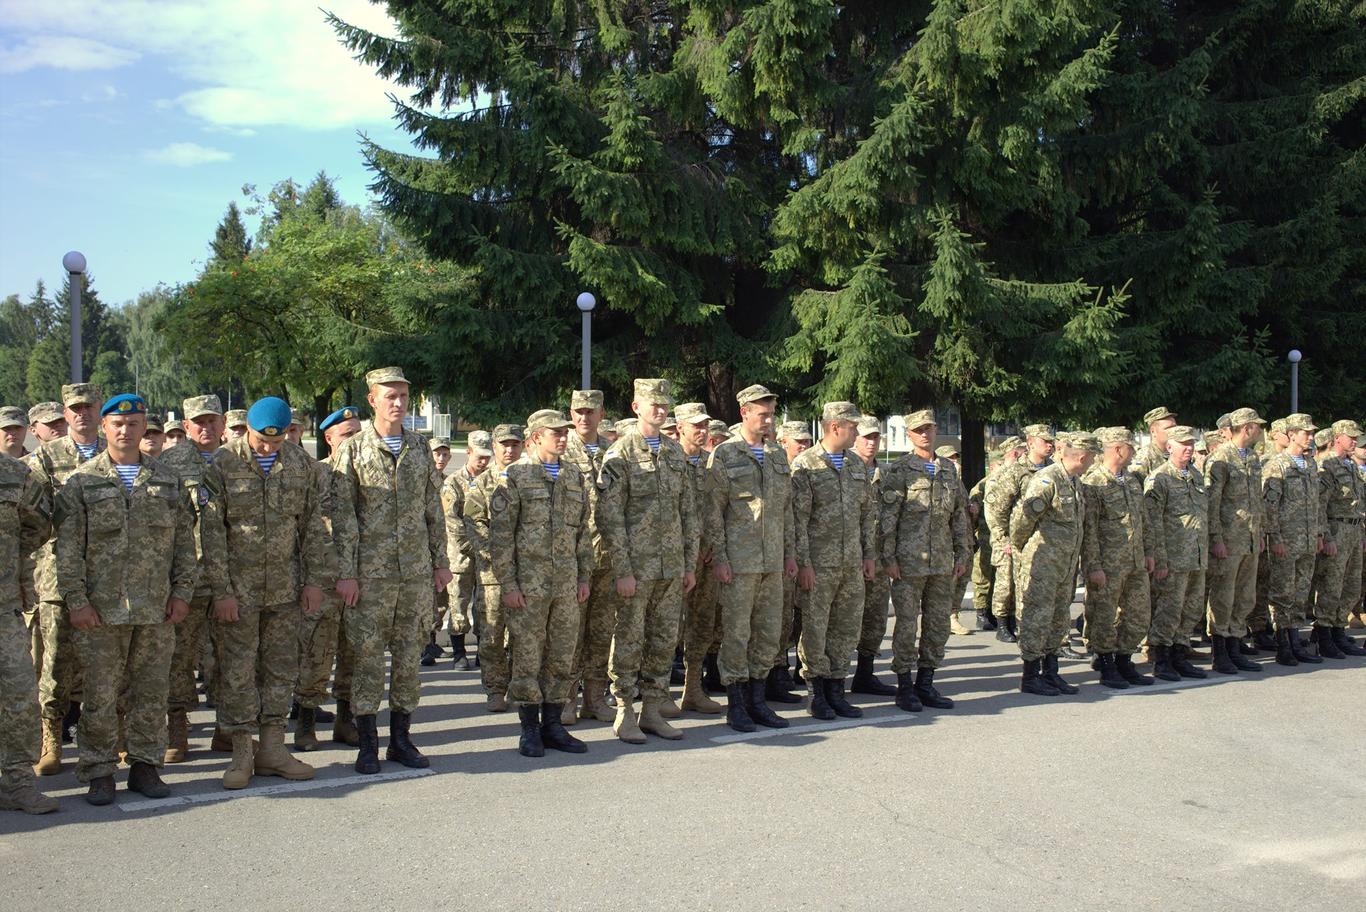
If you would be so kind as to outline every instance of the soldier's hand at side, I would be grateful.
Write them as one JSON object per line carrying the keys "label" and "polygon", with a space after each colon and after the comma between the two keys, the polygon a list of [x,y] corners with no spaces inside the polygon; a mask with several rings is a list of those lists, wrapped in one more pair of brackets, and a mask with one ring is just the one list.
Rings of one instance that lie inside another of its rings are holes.
{"label": "soldier's hand at side", "polygon": [[969,515],[972,520],[976,520],[980,513],[980,506],[974,502],[969,502],[967,505],[967,510]]}
{"label": "soldier's hand at side", "polygon": [[732,574],[729,562],[713,563],[713,571],[718,582],[722,584],[729,584],[732,580]]}
{"label": "soldier's hand at side", "polygon": [[1338,551],[1336,542],[1330,541],[1323,544],[1322,553],[1327,556],[1332,557],[1337,555]]}
{"label": "soldier's hand at side", "polygon": [[447,568],[436,568],[433,573],[433,578],[435,591],[439,592],[444,591],[453,579],[453,573]]}
{"label": "soldier's hand at side", "polygon": [[319,611],[322,603],[323,592],[320,587],[306,585],[302,588],[300,600],[302,610],[305,616],[312,617]]}
{"label": "soldier's hand at side", "polygon": [[340,579],[337,583],[334,589],[346,607],[354,607],[358,603],[359,593],[359,588],[357,580],[353,579]]}
{"label": "soldier's hand at side", "polygon": [[965,564],[955,564],[953,570],[953,578],[956,580],[962,577],[966,572],[967,568]]}
{"label": "soldier's hand at side", "polygon": [[591,588],[589,583],[578,583],[576,591],[576,599],[579,604],[585,603],[589,597]]}
{"label": "soldier's hand at side", "polygon": [[1097,587],[1105,588],[1107,581],[1107,577],[1103,570],[1097,570],[1088,574],[1088,582]]}
{"label": "soldier's hand at side", "polygon": [[804,591],[810,591],[815,588],[816,576],[814,569],[810,567],[803,567],[799,569],[797,577],[797,585]]}
{"label": "soldier's hand at side", "polygon": [[1271,544],[1271,551],[1273,555],[1278,558],[1285,558],[1287,551],[1286,546],[1280,542]]}
{"label": "soldier's hand at side", "polygon": [[1001,551],[1002,555],[1013,555],[1014,551],[1013,544],[1007,543],[1002,546]]}
{"label": "soldier's hand at side", "polygon": [[[504,592],[501,598],[502,605],[507,608],[512,608],[521,609],[526,607],[525,596],[518,590],[513,589]],[[583,588],[581,584],[580,589]]]}
{"label": "soldier's hand at side", "polygon": [[236,597],[230,595],[223,598],[214,600],[212,614],[213,619],[220,622],[238,622],[240,618],[239,606]]}
{"label": "soldier's hand at side", "polygon": [[189,604],[184,600],[176,597],[172,597],[167,600],[165,615],[165,620],[172,624],[177,624],[183,620],[188,614],[189,610]]}
{"label": "soldier's hand at side", "polygon": [[872,560],[865,560],[862,562],[863,572],[863,576],[866,581],[870,582],[874,580],[876,575],[876,563]]}
{"label": "soldier's hand at side", "polygon": [[1222,542],[1216,542],[1212,544],[1210,549],[1213,556],[1218,559],[1227,559],[1228,555],[1228,552],[1226,544]]}
{"label": "soldier's hand at side", "polygon": [[711,564],[714,556],[713,551],[709,548],[702,551],[699,555],[699,560],[702,565]]}
{"label": "soldier's hand at side", "polygon": [[1324,544],[1323,540],[1321,536],[1316,538],[1316,553],[1323,553],[1324,549]]}
{"label": "soldier's hand at side", "polygon": [[623,598],[629,598],[634,597],[637,587],[637,583],[634,575],[630,575],[616,579],[615,588],[618,595]]}
{"label": "soldier's hand at side", "polygon": [[696,588],[697,580],[696,574],[691,571],[686,571],[682,578],[682,585],[684,594],[688,594]]}
{"label": "soldier's hand at side", "polygon": [[1144,562],[1146,571],[1151,575],[1155,568],[1155,559],[1151,557],[1146,557]]}
{"label": "soldier's hand at side", "polygon": [[901,580],[901,572],[898,563],[892,563],[884,566],[884,572],[891,580]]}
{"label": "soldier's hand at side", "polygon": [[798,574],[798,568],[795,558],[787,558],[784,562],[784,576],[788,579],[795,579]]}
{"label": "soldier's hand at side", "polygon": [[75,629],[86,630],[101,626],[101,620],[93,607],[88,603],[82,607],[69,612],[69,618],[72,625]]}
{"label": "soldier's hand at side", "polygon": [[1265,538],[1259,541],[1259,547],[1258,554],[1265,553],[1267,545]]}
{"label": "soldier's hand at side", "polygon": [[1157,569],[1153,572],[1153,578],[1158,581],[1165,580],[1169,574],[1169,569],[1164,567]]}

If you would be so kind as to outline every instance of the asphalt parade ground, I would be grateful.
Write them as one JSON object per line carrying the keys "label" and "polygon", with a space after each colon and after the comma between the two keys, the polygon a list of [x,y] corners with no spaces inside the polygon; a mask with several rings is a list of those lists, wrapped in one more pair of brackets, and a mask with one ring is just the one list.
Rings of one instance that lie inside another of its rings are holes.
{"label": "asphalt parade ground", "polygon": [[[719,718],[685,714],[682,741],[625,746],[604,723],[580,722],[572,730],[590,745],[587,755],[525,759],[516,753],[517,716],[485,712],[477,671],[455,671],[449,656],[423,672],[423,702],[413,725],[414,739],[432,760],[431,770],[412,771],[387,762],[378,777],[353,773],[354,750],[333,744],[301,758],[319,767],[316,780],[300,783],[258,778],[248,790],[228,793],[218,783],[228,755],[208,753],[213,713],[202,707],[192,714],[191,760],[165,770],[175,796],[156,803],[124,790],[126,769],[118,774],[118,803],[102,809],[85,805],[68,744],[64,772],[41,783],[63,801],[57,815],[0,814],[0,870],[5,871],[5,908],[272,909],[890,909],[989,910],[1362,909],[1366,877],[1366,785],[1360,704],[1366,689],[1366,659],[1281,669],[1263,655],[1264,672],[1110,692],[1084,662],[1063,662],[1064,675],[1083,689],[1075,698],[1020,695],[1017,650],[981,632],[953,638],[936,684],[958,703],[954,710],[904,714],[878,698],[854,695],[866,718],[819,723],[794,706],[782,708],[790,729],[736,735]],[[888,681],[889,639],[877,671]]]}

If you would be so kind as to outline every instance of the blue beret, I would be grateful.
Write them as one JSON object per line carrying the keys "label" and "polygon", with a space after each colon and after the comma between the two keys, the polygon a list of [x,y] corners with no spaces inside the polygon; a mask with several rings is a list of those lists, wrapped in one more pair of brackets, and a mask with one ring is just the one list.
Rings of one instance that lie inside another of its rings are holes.
{"label": "blue beret", "polygon": [[257,401],[248,409],[247,416],[248,426],[259,433],[269,436],[284,435],[292,420],[292,414],[289,406],[284,400],[277,397],[266,397]]}
{"label": "blue beret", "polygon": [[319,425],[319,431],[323,432],[339,422],[359,418],[359,412],[355,407],[349,406],[345,406],[336,410],[327,416]]}
{"label": "blue beret", "polygon": [[101,417],[113,414],[145,414],[146,410],[145,401],[139,396],[127,393],[118,395],[106,400],[100,412]]}

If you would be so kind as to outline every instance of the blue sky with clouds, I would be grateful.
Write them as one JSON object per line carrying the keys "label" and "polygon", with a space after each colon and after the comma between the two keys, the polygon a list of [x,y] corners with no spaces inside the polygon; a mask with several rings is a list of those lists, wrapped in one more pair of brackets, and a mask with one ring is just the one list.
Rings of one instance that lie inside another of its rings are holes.
{"label": "blue sky with clouds", "polygon": [[103,300],[113,305],[134,298],[140,290],[191,279],[206,258],[208,241],[230,200],[243,204],[241,185],[254,182],[261,190],[288,176],[305,183],[320,169],[329,173],[348,202],[366,203],[369,175],[359,154],[358,130],[392,148],[410,149],[406,136],[394,130],[386,92],[404,93],[349,57],[321,16],[320,4],[350,22],[392,35],[383,7],[358,0],[0,0],[0,294],[29,293],[38,278],[60,287],[62,254],[81,249]]}

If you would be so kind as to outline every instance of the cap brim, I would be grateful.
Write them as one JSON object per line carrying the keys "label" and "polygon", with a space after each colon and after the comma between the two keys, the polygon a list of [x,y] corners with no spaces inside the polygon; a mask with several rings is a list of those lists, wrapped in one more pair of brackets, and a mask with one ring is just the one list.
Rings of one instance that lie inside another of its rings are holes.
{"label": "cap brim", "polygon": [[98,405],[100,401],[92,397],[80,396],[63,402],[64,408],[76,405]]}
{"label": "cap brim", "polygon": [[185,420],[192,420],[205,415],[214,415],[222,417],[221,413],[214,411],[211,409],[202,409],[186,413]]}

